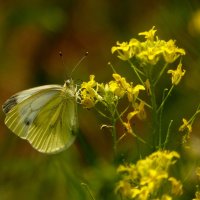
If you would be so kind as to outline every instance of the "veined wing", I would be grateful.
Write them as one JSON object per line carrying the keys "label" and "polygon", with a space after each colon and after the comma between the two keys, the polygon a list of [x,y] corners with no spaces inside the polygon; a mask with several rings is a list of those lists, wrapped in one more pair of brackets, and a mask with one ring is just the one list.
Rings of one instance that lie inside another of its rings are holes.
{"label": "veined wing", "polygon": [[58,91],[62,89],[62,86],[58,85],[44,85],[46,86],[42,86],[36,87],[19,92],[12,96],[3,104],[2,108],[5,114],[7,114],[15,105],[20,103],[27,99],[36,95],[36,94],[40,94],[47,91],[52,90],[58,90]]}
{"label": "veined wing", "polygon": [[20,137],[29,141],[32,145],[35,148],[39,151],[46,153],[52,153],[63,150],[63,149],[68,147],[73,141],[75,137],[73,135],[76,130],[77,126],[76,107],[76,102],[72,97],[68,98],[61,96],[62,87],[58,85],[48,85],[44,86],[38,87],[20,92],[13,96],[4,103],[3,109],[6,114],[5,124],[16,134]]}

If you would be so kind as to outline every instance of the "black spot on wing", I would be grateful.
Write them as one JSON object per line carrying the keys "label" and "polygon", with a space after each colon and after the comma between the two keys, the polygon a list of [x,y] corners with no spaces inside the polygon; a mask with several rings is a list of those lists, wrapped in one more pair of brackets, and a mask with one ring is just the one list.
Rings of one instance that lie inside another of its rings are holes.
{"label": "black spot on wing", "polygon": [[17,98],[14,94],[14,96],[10,97],[2,106],[3,111],[5,114],[9,112],[17,103]]}
{"label": "black spot on wing", "polygon": [[25,125],[28,126],[29,126],[31,122],[30,121],[27,117],[24,121]]}

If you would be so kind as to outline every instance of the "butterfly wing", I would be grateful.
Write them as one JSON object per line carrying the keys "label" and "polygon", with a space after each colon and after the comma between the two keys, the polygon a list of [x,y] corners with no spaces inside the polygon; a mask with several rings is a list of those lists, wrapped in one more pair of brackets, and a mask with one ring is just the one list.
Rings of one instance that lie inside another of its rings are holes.
{"label": "butterfly wing", "polygon": [[22,138],[28,140],[34,148],[41,152],[46,153],[55,153],[61,151],[70,146],[73,142],[75,138],[75,133],[77,130],[78,125],[77,120],[77,116],[75,96],[71,95],[70,96],[71,92],[66,92],[70,88],[65,88],[65,93],[62,86],[56,85],[49,85],[45,86],[38,87],[20,92],[13,96],[5,102],[3,106],[3,110],[6,114],[5,124],[17,135]]}

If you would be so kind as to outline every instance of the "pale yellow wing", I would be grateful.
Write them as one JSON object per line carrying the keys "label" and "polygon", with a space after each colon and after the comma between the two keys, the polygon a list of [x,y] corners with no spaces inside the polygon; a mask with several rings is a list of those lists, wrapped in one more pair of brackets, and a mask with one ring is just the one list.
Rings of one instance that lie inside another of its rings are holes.
{"label": "pale yellow wing", "polygon": [[4,105],[3,104],[3,109],[6,114],[5,124],[16,134],[20,137],[27,140],[31,143],[34,148],[41,152],[48,153],[55,153],[61,151],[70,146],[73,142],[75,138],[75,134],[77,130],[78,125],[77,120],[77,108],[75,98],[74,96],[64,96],[62,91],[62,87],[58,85],[50,85],[48,86],[43,86],[23,91],[15,95],[6,101]]}

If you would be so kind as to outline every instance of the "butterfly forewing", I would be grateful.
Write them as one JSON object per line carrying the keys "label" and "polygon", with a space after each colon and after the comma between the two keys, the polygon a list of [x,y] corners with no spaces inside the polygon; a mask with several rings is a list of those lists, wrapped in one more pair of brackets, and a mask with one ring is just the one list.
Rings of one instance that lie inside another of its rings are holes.
{"label": "butterfly forewing", "polygon": [[75,90],[71,92],[71,88],[64,86],[64,87],[57,85],[47,85],[26,90],[16,94],[6,101],[3,106],[3,110],[6,114],[5,124],[16,134],[20,137],[27,140],[31,143],[34,148],[41,152],[48,153],[54,153],[62,150],[70,146],[74,140],[78,125],[77,120],[77,108],[75,96]]}

